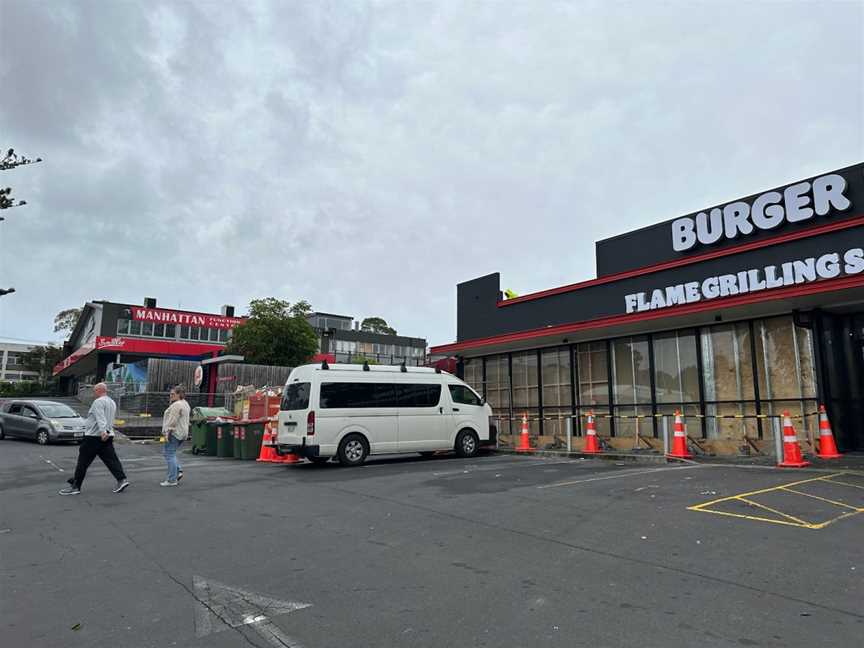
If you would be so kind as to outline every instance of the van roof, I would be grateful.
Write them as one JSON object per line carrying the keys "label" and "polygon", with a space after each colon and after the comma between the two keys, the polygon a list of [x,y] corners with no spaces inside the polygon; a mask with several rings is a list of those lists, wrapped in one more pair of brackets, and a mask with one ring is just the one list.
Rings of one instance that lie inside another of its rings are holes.
{"label": "van roof", "polygon": [[[433,374],[452,375],[442,369],[439,373],[434,367],[415,367],[407,366],[403,368],[401,365],[369,365],[368,372],[378,373],[419,374]],[[343,372],[364,372],[364,366],[357,364],[339,364],[337,363],[329,364],[327,370],[322,363],[302,365],[294,369],[296,370],[312,371]]]}
{"label": "van roof", "polygon": [[348,373],[357,374],[395,374],[401,376],[409,374],[431,376],[438,375],[456,377],[444,370],[438,371],[433,367],[402,367],[402,365],[369,365],[369,370],[364,370],[363,365],[351,364],[328,364],[327,369],[324,368],[324,362],[312,364],[301,365],[292,370],[289,379],[293,383],[297,378],[297,373],[307,376],[313,372],[320,372],[330,374],[334,372],[344,374]]}

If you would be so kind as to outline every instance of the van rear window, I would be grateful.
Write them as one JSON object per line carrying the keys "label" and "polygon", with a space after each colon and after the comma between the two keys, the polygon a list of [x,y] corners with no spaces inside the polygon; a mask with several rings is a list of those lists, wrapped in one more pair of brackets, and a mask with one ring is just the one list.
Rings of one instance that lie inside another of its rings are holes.
{"label": "van rear window", "polygon": [[311,384],[308,382],[291,383],[285,390],[281,405],[281,411],[300,410],[308,409],[309,404],[310,388]]}
{"label": "van rear window", "polygon": [[433,407],[439,404],[442,388],[440,384],[369,383],[322,383],[321,388],[320,405],[322,409],[345,408],[388,408]]}

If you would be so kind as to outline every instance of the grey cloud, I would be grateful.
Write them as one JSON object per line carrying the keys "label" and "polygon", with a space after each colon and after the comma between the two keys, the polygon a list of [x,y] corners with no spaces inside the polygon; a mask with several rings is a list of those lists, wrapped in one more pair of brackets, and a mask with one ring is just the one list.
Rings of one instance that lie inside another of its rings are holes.
{"label": "grey cloud", "polygon": [[0,300],[0,334],[46,338],[54,312],[94,297],[138,301],[148,293],[167,305],[208,310],[266,295],[309,300],[321,310],[384,316],[401,331],[444,343],[455,335],[455,283],[487,272],[501,271],[505,285],[523,293],[592,277],[594,240],[860,159],[862,147],[862,6],[838,3],[815,17],[809,4],[616,3],[282,2],[37,3],[9,0],[0,4],[0,82],[13,89],[0,110],[0,131],[8,143],[47,162],[3,176],[30,205],[0,226],[0,285],[14,284],[20,292]]}

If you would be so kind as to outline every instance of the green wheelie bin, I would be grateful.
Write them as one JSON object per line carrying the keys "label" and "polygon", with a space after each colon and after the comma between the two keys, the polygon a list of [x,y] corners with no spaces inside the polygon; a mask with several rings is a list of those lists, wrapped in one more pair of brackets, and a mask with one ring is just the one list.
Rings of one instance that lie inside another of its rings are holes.
{"label": "green wheelie bin", "polygon": [[211,408],[209,407],[197,407],[192,410],[190,418],[190,434],[193,454],[200,454],[205,452],[212,456],[216,456],[215,433],[215,428],[211,439],[215,442],[208,444],[208,421],[218,418],[230,417],[231,415],[227,409],[220,407]]}
{"label": "green wheelie bin", "polygon": [[253,460],[259,458],[265,425],[269,419],[263,418],[245,421],[243,437],[241,441],[241,459]]}
{"label": "green wheelie bin", "polygon": [[214,426],[216,431],[216,456],[223,458],[230,458],[234,456],[233,421],[224,421],[218,422],[214,421],[209,424]]}
{"label": "green wheelie bin", "polygon": [[246,420],[236,420],[232,426],[233,444],[233,457],[236,459],[243,459],[242,452],[244,433],[244,429],[247,422]]}

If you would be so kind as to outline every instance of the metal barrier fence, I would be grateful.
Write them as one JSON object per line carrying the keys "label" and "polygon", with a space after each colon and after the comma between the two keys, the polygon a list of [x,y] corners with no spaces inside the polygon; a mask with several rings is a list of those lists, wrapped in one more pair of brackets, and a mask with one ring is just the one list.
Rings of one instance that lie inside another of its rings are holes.
{"label": "metal barrier fence", "polygon": [[[687,435],[688,445],[692,445],[698,454],[706,455],[710,454],[705,448],[713,442],[742,443],[741,448],[748,448],[748,454],[765,455],[765,448],[759,448],[759,442],[770,448],[770,455],[781,462],[783,458],[783,416],[763,414],[755,415],[719,415],[693,414],[682,418],[701,419],[705,418],[726,419],[760,419],[767,423],[771,434],[759,439],[743,436],[736,438],[706,438]],[[544,450],[574,452],[573,438],[583,439],[586,435],[579,432],[574,422],[588,417],[587,413],[554,417],[524,417],[492,416],[497,432],[496,449],[514,449],[520,436],[520,431],[508,432],[502,436],[502,422],[508,429],[511,422],[521,425],[522,422],[557,421],[564,433],[555,433],[541,436],[553,438],[552,442],[531,450]],[[662,442],[662,454],[670,454],[675,414],[633,415],[615,415],[605,413],[592,415],[594,419],[657,419],[659,423],[658,436],[638,434],[629,435],[603,436],[598,433],[597,437],[603,450],[611,450],[611,440],[633,440],[633,446],[630,450],[636,452],[661,452],[661,447],[655,448],[651,441]],[[812,416],[818,417],[818,411],[789,416],[793,421]],[[799,440],[814,444],[815,439],[798,432]],[[541,435],[529,433],[529,440],[539,441]]]}
{"label": "metal barrier fence", "polygon": [[[170,403],[169,392],[137,391],[127,383],[108,383],[108,395],[117,403],[118,419],[161,417]],[[232,392],[208,394],[210,393],[187,392],[186,399],[191,408],[208,406],[212,402],[213,407],[224,407],[232,411],[234,404],[235,396]],[[94,400],[92,385],[82,385],[79,389],[77,396],[78,400],[87,406]]]}

